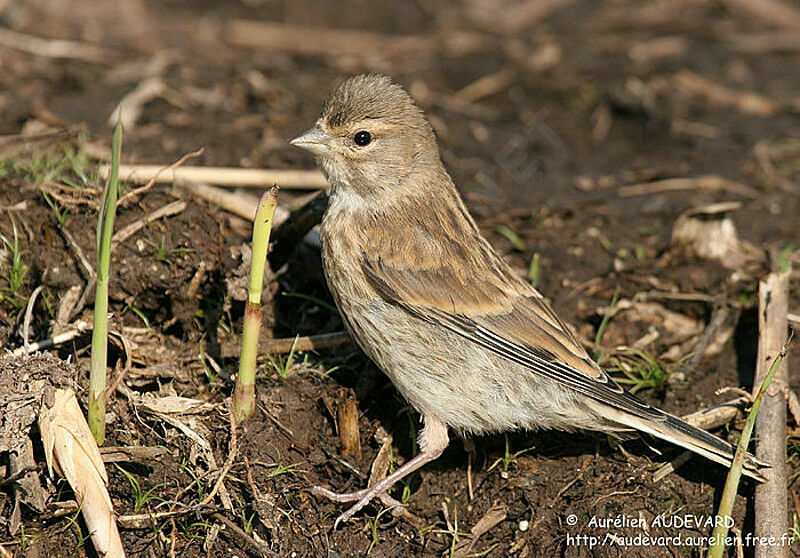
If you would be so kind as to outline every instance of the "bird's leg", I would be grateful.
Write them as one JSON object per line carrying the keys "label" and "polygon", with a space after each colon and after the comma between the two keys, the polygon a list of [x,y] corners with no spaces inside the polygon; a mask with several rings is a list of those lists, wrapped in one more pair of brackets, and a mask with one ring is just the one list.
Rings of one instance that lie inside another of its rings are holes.
{"label": "bird's leg", "polygon": [[399,502],[386,493],[395,483],[426,464],[438,458],[447,446],[449,441],[446,424],[436,417],[423,415],[424,425],[419,438],[420,453],[390,475],[366,489],[350,493],[338,494],[322,487],[316,486],[312,489],[312,493],[328,498],[337,502],[346,502],[357,501],[357,503],[337,518],[333,528],[337,528],[340,523],[348,520],[375,498],[379,498],[385,505],[392,507],[403,506]]}

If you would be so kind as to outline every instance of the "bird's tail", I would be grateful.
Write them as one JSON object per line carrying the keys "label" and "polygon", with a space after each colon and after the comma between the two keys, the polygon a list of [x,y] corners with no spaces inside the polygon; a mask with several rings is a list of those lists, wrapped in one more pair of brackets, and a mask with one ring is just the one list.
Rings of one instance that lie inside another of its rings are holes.
{"label": "bird's tail", "polygon": [[[605,415],[614,421],[670,442],[728,467],[731,465],[736,448],[727,442],[674,416],[664,413],[662,420],[652,420],[640,417],[615,409],[609,414],[609,409],[605,409]],[[743,474],[761,482],[767,480],[757,471],[761,467],[769,467],[766,463],[759,460],[751,453],[747,453],[745,457],[742,470]],[[618,414],[625,416],[612,416]]]}

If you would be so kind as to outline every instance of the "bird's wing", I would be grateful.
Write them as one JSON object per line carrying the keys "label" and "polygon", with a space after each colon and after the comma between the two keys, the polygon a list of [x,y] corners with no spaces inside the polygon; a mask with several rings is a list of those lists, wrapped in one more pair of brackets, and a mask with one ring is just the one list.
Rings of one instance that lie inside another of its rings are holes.
{"label": "bird's wing", "polygon": [[363,253],[362,268],[381,295],[419,318],[446,328],[500,356],[595,400],[647,420],[664,421],[667,415],[626,392],[592,361],[572,334],[537,291],[522,281],[513,277],[510,269],[495,261],[484,269],[456,269],[441,260],[432,265],[412,269],[391,263],[382,257],[372,258]]}

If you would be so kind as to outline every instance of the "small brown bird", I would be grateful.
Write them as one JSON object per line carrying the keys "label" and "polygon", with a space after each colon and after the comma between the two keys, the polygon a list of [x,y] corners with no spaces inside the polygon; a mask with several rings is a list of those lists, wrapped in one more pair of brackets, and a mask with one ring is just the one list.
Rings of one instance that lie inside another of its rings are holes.
{"label": "small brown bird", "polygon": [[[399,391],[421,414],[425,424],[419,437],[420,453],[385,479],[364,490],[342,495],[317,486],[313,491],[339,502],[358,502],[336,520],[345,521],[376,497],[389,506],[401,505],[386,493],[395,482],[441,455],[448,444],[448,427],[465,434],[527,429],[595,430],[612,433],[635,429],[669,441],[728,466],[735,449],[725,441],[645,403],[626,392],[592,360],[574,336],[535,289],[515,274],[482,236],[441,161],[434,131],[406,91],[383,75],[361,75],[346,80],[329,94],[316,125],[290,143],[315,154],[331,186],[330,202],[321,226],[324,269],[329,288],[350,332],[367,355],[386,373]],[[749,454],[745,464],[748,475],[759,478],[757,461]]]}

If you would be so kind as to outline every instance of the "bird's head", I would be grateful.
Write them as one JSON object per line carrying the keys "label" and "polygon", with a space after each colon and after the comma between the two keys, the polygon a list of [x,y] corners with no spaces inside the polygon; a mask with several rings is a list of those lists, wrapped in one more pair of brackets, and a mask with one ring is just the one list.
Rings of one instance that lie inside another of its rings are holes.
{"label": "bird's head", "polygon": [[350,189],[364,198],[396,187],[413,175],[416,170],[440,165],[438,149],[432,128],[423,114],[405,90],[385,76],[371,74],[357,76],[347,79],[332,91],[324,103],[322,113],[315,126],[291,141],[292,145],[305,149],[317,156],[322,168],[334,190]]}

